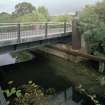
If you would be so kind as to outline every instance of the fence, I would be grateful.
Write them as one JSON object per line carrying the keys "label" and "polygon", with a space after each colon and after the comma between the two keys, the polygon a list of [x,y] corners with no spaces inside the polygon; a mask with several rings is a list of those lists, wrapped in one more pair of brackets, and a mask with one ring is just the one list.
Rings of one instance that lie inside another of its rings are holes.
{"label": "fence", "polygon": [[22,41],[22,39],[26,39],[35,37],[40,36],[47,38],[48,35],[52,35],[57,34],[69,32],[71,31],[71,24],[64,22],[66,23],[61,22],[53,23],[55,22],[51,22],[47,23],[0,23],[0,41],[7,41],[14,40],[18,43],[21,43]]}

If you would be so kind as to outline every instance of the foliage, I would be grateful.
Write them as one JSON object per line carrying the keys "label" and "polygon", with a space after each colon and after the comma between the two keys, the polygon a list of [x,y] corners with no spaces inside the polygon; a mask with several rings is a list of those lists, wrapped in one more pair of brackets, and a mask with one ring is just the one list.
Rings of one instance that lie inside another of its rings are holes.
{"label": "foliage", "polygon": [[26,2],[24,2],[17,4],[15,7],[15,13],[21,15],[29,13],[30,13],[34,12],[32,11],[36,9],[35,8],[31,3]]}
{"label": "foliage", "polygon": [[83,36],[84,34],[87,45],[87,48],[88,52],[95,55],[104,56],[105,54],[105,1],[101,1],[103,2],[98,2],[96,5],[90,6],[89,5],[85,7],[81,13],[80,12],[79,23],[79,27],[80,31],[82,34]]}
{"label": "foliage", "polygon": [[31,54],[27,51],[24,51],[20,52],[16,52],[11,54],[13,58],[16,58],[16,62],[20,62],[29,60],[33,58],[33,55]]}
{"label": "foliage", "polygon": [[51,19],[52,21],[63,22],[67,21],[68,22],[72,21],[73,17],[68,15],[64,15],[66,16],[63,15],[61,16],[52,16]]}
{"label": "foliage", "polygon": [[0,23],[9,23],[16,22],[14,23],[19,22],[34,22],[38,21],[36,22],[40,21],[39,22],[43,21],[47,22],[45,21],[52,21],[61,22],[68,21],[72,20],[72,16],[67,15],[57,16],[50,16],[47,8],[43,6],[38,6],[40,7],[36,8],[31,4],[27,2],[23,2],[18,4],[15,6],[15,10],[12,14],[4,13],[6,12],[0,13]]}
{"label": "foliage", "polygon": [[97,96],[95,94],[91,94],[91,96],[82,86],[81,84],[81,87],[78,88],[81,94],[84,94],[88,99],[89,97],[91,101],[96,105],[101,105],[98,99],[97,100]]}
{"label": "foliage", "polygon": [[5,93],[7,97],[8,98],[9,98],[14,95],[17,97],[21,97],[22,95],[22,91],[19,89],[15,87],[11,87],[11,86],[13,83],[13,81],[9,81],[8,84],[10,88],[3,90],[3,93]]}
{"label": "foliage", "polygon": [[26,14],[19,16],[16,18],[15,17],[16,21],[17,22],[21,22],[19,23],[24,22],[29,22],[36,21],[35,15],[31,13],[27,13],[29,14]]}
{"label": "foliage", "polygon": [[38,7],[37,9],[31,4],[27,2],[23,2],[18,4],[15,6],[15,10],[12,14],[4,13],[6,12],[0,13],[0,23],[11,23],[16,22],[14,23],[21,22],[37,22],[35,21],[39,22],[44,21],[49,21],[50,19],[49,12],[48,14],[48,9],[43,6]]}
{"label": "foliage", "polygon": [[47,19],[49,19],[49,14],[48,9],[43,6],[39,6],[37,10],[37,12],[41,14]]}
{"label": "foliage", "polygon": [[[9,98],[10,104],[13,105],[32,105],[30,104],[35,105],[40,105],[42,104],[45,105],[43,104],[47,105],[48,100],[48,96],[51,94],[52,95],[53,94],[52,90],[54,91],[54,89],[50,89],[47,91],[50,93],[46,93],[43,88],[42,88],[38,85],[36,84],[32,81],[28,81],[28,83],[21,86],[20,87],[21,90],[18,90],[17,93],[16,97],[11,97],[12,99]],[[16,88],[12,88],[12,91],[11,92],[13,96],[15,92],[16,94]],[[10,97],[10,92],[9,94],[8,88],[6,91],[9,97]],[[13,81],[8,82],[10,83]],[[23,94],[20,94],[21,93]]]}
{"label": "foliage", "polygon": [[36,21],[41,21],[39,22],[43,21],[41,22],[45,21],[49,21],[49,14],[46,14],[45,12],[45,14],[41,12],[40,13],[37,9],[34,13],[35,15]]}
{"label": "foliage", "polygon": [[3,12],[4,13],[0,13],[0,23],[12,23],[16,22],[14,23],[21,22],[37,22],[35,21],[40,22],[45,22],[49,21],[62,22],[66,21],[70,22],[71,21],[73,17],[69,15],[54,16],[50,16],[49,13],[48,9],[46,7],[42,6],[40,6],[36,8],[30,3],[26,2],[24,2],[17,4],[15,7],[14,13],[13,11],[11,14],[10,14]]}
{"label": "foliage", "polygon": [[12,15],[5,12],[1,12],[3,13],[0,13],[0,23],[8,23],[13,21],[11,16]]}
{"label": "foliage", "polygon": [[6,95],[8,98],[15,94],[17,98],[18,97],[21,97],[22,95],[21,90],[17,90],[16,88],[12,88],[11,90],[7,89],[2,92],[7,94]]}

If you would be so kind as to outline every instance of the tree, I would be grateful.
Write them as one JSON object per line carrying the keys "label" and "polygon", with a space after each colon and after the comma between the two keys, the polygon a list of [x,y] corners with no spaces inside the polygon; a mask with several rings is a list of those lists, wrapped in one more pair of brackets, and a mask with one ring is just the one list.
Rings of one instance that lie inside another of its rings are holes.
{"label": "tree", "polygon": [[39,6],[41,7],[38,7],[37,12],[39,12],[39,14],[41,14],[46,18],[48,19],[49,18],[49,14],[48,9],[43,6]]}
{"label": "tree", "polygon": [[21,15],[27,14],[28,13],[32,13],[35,9],[35,8],[31,3],[25,2],[24,2],[17,4],[15,7],[15,13]]}
{"label": "tree", "polygon": [[57,16],[52,16],[52,21],[61,22],[66,22],[64,21],[68,22],[72,21],[72,16],[68,15],[61,15]]}
{"label": "tree", "polygon": [[84,34],[87,45],[87,49],[89,53],[96,55],[105,56],[105,1],[101,1],[103,2],[99,2],[95,5],[91,6],[86,6],[84,10],[83,8],[83,11],[81,11],[79,19],[79,27],[80,31],[82,34],[83,36]]}
{"label": "tree", "polygon": [[17,4],[15,7],[15,11],[12,12],[12,14],[9,14],[4,12],[0,13],[0,22],[7,23],[16,22],[14,23],[19,22],[28,22],[43,21],[49,21],[50,17],[48,11],[48,9],[43,6],[38,7],[37,10],[32,4],[25,2],[24,2]]}
{"label": "tree", "polygon": [[22,15],[16,17],[15,20],[17,22],[42,22],[40,21],[44,22],[48,21],[48,17],[47,19],[43,14],[38,12],[39,11],[33,11],[33,13],[30,13]]}
{"label": "tree", "polygon": [[12,15],[5,12],[1,12],[3,13],[0,13],[0,23],[7,23],[12,22],[11,16]]}

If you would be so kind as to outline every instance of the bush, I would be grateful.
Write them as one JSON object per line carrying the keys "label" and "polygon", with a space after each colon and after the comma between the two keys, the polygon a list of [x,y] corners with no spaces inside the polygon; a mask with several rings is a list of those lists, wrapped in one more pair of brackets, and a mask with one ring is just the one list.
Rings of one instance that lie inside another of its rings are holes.
{"label": "bush", "polygon": [[105,1],[101,1],[103,2],[99,2],[95,5],[93,6],[86,6],[81,12],[79,16],[79,29],[82,34],[83,35],[85,36],[85,40],[87,44],[87,48],[88,52],[94,55],[103,56],[105,56],[105,15],[104,17],[105,13]]}

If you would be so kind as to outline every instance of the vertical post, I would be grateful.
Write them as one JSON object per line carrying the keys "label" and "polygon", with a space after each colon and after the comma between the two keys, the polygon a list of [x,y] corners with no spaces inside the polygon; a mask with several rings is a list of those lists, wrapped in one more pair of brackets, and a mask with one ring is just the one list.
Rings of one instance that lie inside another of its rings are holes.
{"label": "vertical post", "polygon": [[81,47],[81,36],[78,29],[77,23],[77,19],[74,19],[72,22],[72,49],[77,50],[79,50]]}
{"label": "vertical post", "polygon": [[64,23],[64,35],[66,32],[66,20]]}
{"label": "vertical post", "polygon": [[66,103],[67,99],[67,92],[65,88],[64,93],[64,100]]}
{"label": "vertical post", "polygon": [[20,31],[20,24],[17,24],[17,42],[20,43],[21,42]]}
{"label": "vertical post", "polygon": [[48,32],[48,23],[45,23],[45,38],[47,38]]}
{"label": "vertical post", "polygon": [[101,61],[99,63],[99,72],[103,73],[105,69],[105,63]]}
{"label": "vertical post", "polygon": [[1,88],[0,89],[0,105],[7,105],[7,103],[3,94]]}

